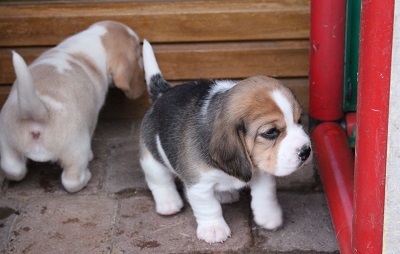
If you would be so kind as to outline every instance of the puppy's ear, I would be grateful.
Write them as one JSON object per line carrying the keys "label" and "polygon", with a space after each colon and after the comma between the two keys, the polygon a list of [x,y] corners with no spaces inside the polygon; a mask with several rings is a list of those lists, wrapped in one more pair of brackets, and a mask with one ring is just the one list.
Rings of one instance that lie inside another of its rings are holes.
{"label": "puppy's ear", "polygon": [[143,60],[141,54],[141,48],[139,38],[133,35],[133,31],[129,32],[128,28],[114,22],[107,21],[103,24],[108,30],[112,31],[112,36],[104,36],[103,41],[104,45],[107,50],[107,59],[108,71],[116,87],[122,90],[128,98],[135,99],[141,96],[146,89],[144,78]]}
{"label": "puppy's ear", "polygon": [[212,137],[211,138],[209,149],[210,155],[215,164],[226,173],[239,179],[246,182],[250,181],[252,174],[252,165],[245,142],[245,127],[243,122],[227,121],[227,117],[221,117],[216,120],[214,124]]}
{"label": "puppy's ear", "polygon": [[110,72],[115,86],[122,90],[129,99],[135,99],[141,96],[145,90],[144,74],[142,60],[134,56],[124,56],[123,58],[113,62]]}

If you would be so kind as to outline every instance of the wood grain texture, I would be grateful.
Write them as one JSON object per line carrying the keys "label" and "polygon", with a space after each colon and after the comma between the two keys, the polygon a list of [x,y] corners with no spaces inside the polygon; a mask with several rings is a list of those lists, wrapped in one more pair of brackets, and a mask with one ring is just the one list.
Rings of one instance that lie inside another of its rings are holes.
{"label": "wood grain texture", "polygon": [[[279,41],[257,42],[235,43],[204,43],[182,44],[154,44],[154,49],[159,65],[165,78],[169,80],[189,80],[203,78],[210,78],[214,79],[225,78],[231,79],[240,78],[256,75],[265,75],[277,77],[306,77],[308,74],[308,53],[309,45],[307,40],[299,41]],[[10,84],[15,80],[15,76],[11,59],[11,48],[0,48],[0,84]],[[32,61],[48,48],[35,48],[18,48],[17,52],[21,54],[28,63]]]}
{"label": "wood grain texture", "polygon": [[255,75],[264,75],[276,77],[306,77],[308,74],[308,53],[309,46],[308,41],[269,41],[266,42],[226,43],[198,44],[155,45],[154,50],[164,76],[169,79],[177,80],[182,79],[215,78],[243,78]]}
{"label": "wood grain texture", "polygon": [[22,56],[28,65],[35,59],[40,56],[43,52],[50,48],[44,47],[45,48],[35,47],[26,48],[24,47],[17,47],[15,48],[0,48],[0,84],[10,84],[14,82],[15,78],[15,74],[12,63],[12,51],[14,50]]}
{"label": "wood grain texture", "polygon": [[0,86],[0,108],[2,107],[6,100],[9,94],[11,87],[9,86]]}
{"label": "wood grain texture", "polygon": [[[282,79],[295,93],[303,107],[305,113],[308,113],[308,72],[310,0],[126,0],[0,0],[0,108],[7,97],[15,77],[11,61],[11,51],[15,50],[23,56],[27,62],[31,62],[47,49],[98,21],[108,19],[123,22],[135,30],[141,39],[147,38],[153,45],[161,69],[165,78],[176,84],[184,80],[191,80],[200,78],[223,79],[240,79],[255,75],[267,75]],[[118,89],[111,89],[101,116],[105,118],[122,118],[141,117],[149,105],[146,95],[134,101],[128,100]]]}
{"label": "wood grain texture", "polygon": [[[138,119],[142,118],[149,107],[150,103],[148,98],[147,93],[135,100],[130,100],[125,97],[122,91],[115,88],[110,89],[104,106],[101,112],[100,117],[104,119]],[[281,79],[293,92],[299,101],[303,109],[303,113],[308,114],[309,110],[308,102],[309,98],[309,88],[308,79],[304,78],[295,78],[293,79]],[[0,109],[8,97],[10,86],[0,86]],[[179,85],[181,82],[173,82],[173,85]]]}
{"label": "wood grain texture", "polygon": [[146,38],[153,42],[174,42],[237,41],[283,39],[307,39],[309,35],[309,0],[288,0],[274,1],[270,0],[230,1],[168,1],[164,2],[153,1],[137,2],[89,1],[41,1],[37,2],[29,1],[9,1],[0,3],[0,46],[44,46],[55,45],[65,38],[77,32],[85,29],[94,22],[107,19],[111,19],[123,22],[136,31],[141,38]]}
{"label": "wood grain texture", "polygon": [[[136,100],[130,100],[126,98],[122,92],[116,89],[111,89],[107,98],[105,105],[102,110],[100,117],[104,119],[120,119],[133,118],[135,119],[142,118],[150,105],[147,93],[143,95],[143,96]],[[309,82],[307,78],[296,78],[292,79],[279,79],[283,82],[291,89],[299,101],[302,108],[304,114],[308,114],[309,110],[308,103]],[[173,82],[172,85],[177,85],[182,84],[179,82]],[[118,110],[114,109],[118,108]]]}

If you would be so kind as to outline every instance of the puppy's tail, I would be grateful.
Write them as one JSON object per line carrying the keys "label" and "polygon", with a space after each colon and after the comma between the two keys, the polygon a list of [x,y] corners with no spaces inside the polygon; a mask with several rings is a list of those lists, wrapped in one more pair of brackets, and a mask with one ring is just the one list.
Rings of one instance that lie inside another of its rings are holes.
{"label": "puppy's tail", "polygon": [[36,121],[45,121],[48,119],[49,115],[48,111],[45,105],[36,93],[33,86],[33,80],[31,74],[27,65],[21,56],[13,50],[13,64],[16,76],[16,80],[14,84],[16,86],[18,98],[18,104],[20,117],[26,119]]}
{"label": "puppy's tail", "polygon": [[144,65],[145,77],[150,98],[153,103],[157,99],[165,92],[171,88],[170,84],[163,78],[160,70],[157,63],[152,47],[148,41],[144,39],[143,46],[143,61]]}

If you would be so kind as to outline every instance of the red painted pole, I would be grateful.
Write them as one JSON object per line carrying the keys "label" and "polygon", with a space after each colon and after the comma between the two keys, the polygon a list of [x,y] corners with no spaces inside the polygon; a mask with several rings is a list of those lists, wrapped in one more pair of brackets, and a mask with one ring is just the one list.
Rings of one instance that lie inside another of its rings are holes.
{"label": "red painted pole", "polygon": [[386,156],[390,79],[392,44],[394,9],[394,0],[363,0],[361,11],[359,66],[359,77],[357,115],[357,128],[355,167],[353,233],[353,253],[382,253],[383,221],[385,189]]}
{"label": "red painted pole", "polygon": [[310,47],[310,110],[309,114],[313,118],[320,121],[334,121],[343,118],[342,102],[343,94],[343,86],[345,31],[345,20],[346,0],[311,0],[311,7]]}
{"label": "red painted pole", "polygon": [[315,154],[318,163],[320,174],[327,200],[341,254],[352,254],[351,240],[353,197],[353,180],[354,159],[352,150],[350,149],[345,130],[339,124],[331,122],[325,122],[317,126],[313,131],[312,136]]}

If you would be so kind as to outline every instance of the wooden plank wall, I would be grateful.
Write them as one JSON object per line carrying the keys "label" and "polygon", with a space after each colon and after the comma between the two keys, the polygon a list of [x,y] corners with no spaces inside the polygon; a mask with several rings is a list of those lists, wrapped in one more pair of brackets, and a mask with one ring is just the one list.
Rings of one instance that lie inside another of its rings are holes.
{"label": "wooden plank wall", "polygon": [[[117,20],[126,24],[136,31],[141,39],[146,38],[152,43],[162,71],[166,79],[175,82],[200,78],[225,79],[238,79],[260,74],[281,78],[293,90],[299,99],[306,113],[308,112],[308,87],[309,17],[310,13],[309,0],[250,0],[246,1],[232,0],[192,0],[188,1],[178,0],[138,0],[85,0],[81,1],[67,0],[41,0],[37,1],[15,0],[3,0],[0,4],[0,106],[3,103],[15,78],[11,63],[11,50],[17,50],[29,63],[45,50],[55,45],[67,37],[86,28],[95,22],[107,19]],[[127,117],[139,105],[148,105],[146,97],[132,102],[124,98],[120,92],[112,89],[109,95],[104,115],[108,117]],[[114,110],[117,106],[121,110]]]}

